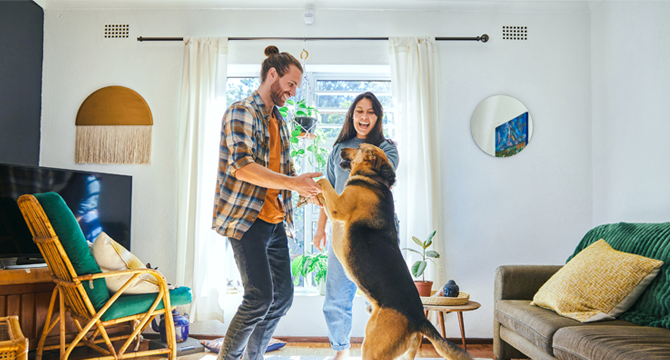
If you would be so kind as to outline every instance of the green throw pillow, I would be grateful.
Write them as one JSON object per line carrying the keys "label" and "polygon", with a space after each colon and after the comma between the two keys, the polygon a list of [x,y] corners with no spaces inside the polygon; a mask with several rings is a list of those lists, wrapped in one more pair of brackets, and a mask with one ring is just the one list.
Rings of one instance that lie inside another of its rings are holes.
{"label": "green throw pillow", "polygon": [[[50,222],[61,242],[63,247],[71,262],[75,271],[79,276],[83,275],[101,273],[101,271],[89,249],[88,244],[75,217],[59,194],[52,192],[47,193],[34,194],[42,207]],[[91,283],[87,281],[83,283],[84,288],[88,295],[93,306],[98,311],[110,298],[105,279],[96,279]]]}

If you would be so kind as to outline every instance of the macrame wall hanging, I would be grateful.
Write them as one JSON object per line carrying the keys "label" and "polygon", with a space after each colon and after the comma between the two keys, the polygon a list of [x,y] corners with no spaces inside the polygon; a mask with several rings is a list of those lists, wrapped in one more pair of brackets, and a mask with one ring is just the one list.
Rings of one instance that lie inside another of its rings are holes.
{"label": "macrame wall hanging", "polygon": [[94,92],[85,99],[78,112],[76,120],[76,138],[75,163],[120,164],[150,164],[151,156],[151,145],[153,118],[147,102],[136,92],[123,86],[108,86]]}

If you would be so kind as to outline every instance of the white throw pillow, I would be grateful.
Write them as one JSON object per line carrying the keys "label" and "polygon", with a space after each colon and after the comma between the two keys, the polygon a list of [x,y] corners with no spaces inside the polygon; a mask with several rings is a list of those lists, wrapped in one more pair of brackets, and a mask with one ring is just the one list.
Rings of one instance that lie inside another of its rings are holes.
{"label": "white throw pillow", "polygon": [[[101,232],[94,241],[91,247],[91,251],[98,265],[103,272],[115,271],[133,269],[144,269],[147,267],[138,258],[112,239],[105,233],[105,232]],[[124,294],[134,294],[155,293],[159,292],[159,287],[155,277],[149,274],[142,274],[135,280],[133,284],[124,291]],[[106,277],[107,288],[113,293],[117,292],[133,275],[120,275],[122,276]]]}

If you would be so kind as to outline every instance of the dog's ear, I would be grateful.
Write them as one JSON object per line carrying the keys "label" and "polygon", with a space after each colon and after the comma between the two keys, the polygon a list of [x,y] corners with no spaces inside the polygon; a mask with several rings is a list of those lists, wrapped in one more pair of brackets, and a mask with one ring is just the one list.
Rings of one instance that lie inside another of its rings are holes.
{"label": "dog's ear", "polygon": [[384,162],[380,167],[378,171],[379,175],[383,178],[389,183],[389,187],[393,185],[395,181],[396,176],[392,166],[387,162]]}
{"label": "dog's ear", "polygon": [[370,163],[370,167],[376,171],[379,172],[381,166],[383,162],[382,158],[376,155],[374,150],[367,150],[365,154],[364,161],[366,161]]}

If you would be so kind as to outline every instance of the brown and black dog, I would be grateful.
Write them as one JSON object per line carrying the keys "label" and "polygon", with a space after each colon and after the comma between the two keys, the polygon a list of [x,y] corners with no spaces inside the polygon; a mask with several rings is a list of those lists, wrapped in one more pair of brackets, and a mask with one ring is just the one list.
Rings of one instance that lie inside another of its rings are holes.
{"label": "brown and black dog", "polygon": [[454,360],[472,359],[469,354],[443,338],[425,316],[421,300],[397,242],[397,233],[394,221],[394,204],[392,194],[389,188],[395,181],[395,174],[384,152],[372,144],[361,144],[358,149],[345,148],[341,151],[342,167],[351,171],[343,192],[339,196],[326,178],[317,181],[324,191],[318,197],[333,225],[333,249],[350,279],[355,282],[371,303],[371,317],[367,325],[362,350],[363,360],[404,358],[414,359],[424,334],[430,340],[439,354],[447,359]]}

